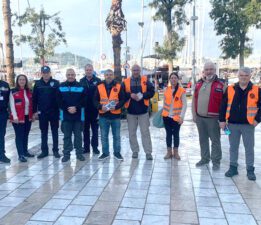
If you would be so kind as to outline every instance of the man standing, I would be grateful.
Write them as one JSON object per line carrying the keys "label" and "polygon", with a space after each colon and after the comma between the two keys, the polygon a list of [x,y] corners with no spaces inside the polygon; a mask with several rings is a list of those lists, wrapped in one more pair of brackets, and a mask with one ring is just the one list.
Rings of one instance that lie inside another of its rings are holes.
{"label": "man standing", "polygon": [[229,169],[224,176],[231,177],[238,174],[238,169],[237,171],[238,163],[237,164],[240,139],[242,135],[245,150],[247,176],[249,180],[257,180],[254,171],[254,136],[255,128],[260,121],[261,111],[260,113],[261,101],[261,94],[260,90],[258,86],[253,84],[250,80],[251,76],[251,69],[247,67],[244,67],[240,69],[238,74],[239,82],[232,85],[228,87],[223,97],[220,112],[220,128],[224,130],[225,128],[230,130],[229,140],[230,146],[230,165]]}
{"label": "man standing", "polygon": [[[62,162],[67,162],[70,158],[70,153],[75,147],[76,151],[76,158],[81,161],[86,160],[82,154],[82,132],[84,117],[84,108],[83,108],[85,96],[84,95],[84,88],[80,84],[80,83],[76,81],[76,75],[74,69],[67,69],[66,74],[67,81],[61,83],[57,93],[57,100],[60,110],[60,118],[62,122],[61,129],[64,134],[64,146]],[[74,134],[74,148],[72,142],[72,134]]]}
{"label": "man standing", "polygon": [[[93,102],[94,94],[98,84],[102,81],[94,75],[93,67],[90,63],[85,66],[85,77],[83,77],[80,81],[81,87],[82,85],[85,89],[85,95],[87,96],[87,100],[85,104],[85,112],[84,135],[84,149],[83,153],[90,153],[90,145],[92,146],[93,152],[94,154],[98,154],[100,153],[98,149],[98,127],[99,129],[98,120],[98,111],[96,107],[94,106]],[[90,127],[92,131],[92,133],[91,142],[90,140]]]}
{"label": "man standing", "polygon": [[48,128],[50,123],[52,133],[53,145],[53,154],[56,158],[60,158],[58,146],[58,140],[59,118],[59,110],[57,102],[55,101],[56,97],[56,93],[59,86],[59,82],[51,77],[51,72],[49,66],[41,66],[41,72],[42,78],[36,82],[33,91],[33,108],[34,118],[39,118],[39,124],[41,132],[41,154],[36,158],[40,159],[48,156],[49,153],[48,148]]}
{"label": "man standing", "polygon": [[111,126],[113,138],[113,148],[114,152],[113,154],[115,159],[122,161],[123,159],[120,152],[121,150],[121,146],[120,131],[121,123],[120,119],[121,115],[121,109],[125,102],[125,96],[120,84],[115,81],[113,71],[109,69],[105,74],[105,81],[98,85],[94,97],[94,105],[98,108],[99,112],[99,121],[101,133],[102,150],[102,154],[99,158],[99,160],[103,160],[109,157],[109,131]]}
{"label": "man standing", "polygon": [[146,154],[146,160],[152,160],[153,158],[151,154],[152,152],[152,146],[149,128],[150,124],[148,111],[149,105],[149,99],[153,97],[155,92],[152,83],[148,80],[146,76],[141,76],[141,69],[139,65],[133,65],[132,70],[132,76],[124,80],[123,86],[125,91],[126,101],[125,106],[127,110],[127,117],[129,136],[130,146],[133,153],[131,158],[138,158],[139,148],[137,137],[137,129],[139,124],[141,135],[143,148]]}
{"label": "man standing", "polygon": [[[215,64],[211,62],[207,62],[204,66],[204,77],[196,83],[195,91],[192,102],[192,108],[193,120],[196,124],[198,129],[200,146],[201,152],[201,160],[195,166],[202,166],[209,163],[211,158],[213,166],[212,169],[217,171],[220,167],[220,163],[222,156],[220,137],[220,130],[218,120],[219,114],[219,110],[221,103],[223,94],[225,89],[224,84],[221,80],[220,81],[215,73],[216,71]],[[211,153],[210,155],[209,142],[209,138],[211,141]]]}
{"label": "man standing", "polygon": [[8,108],[10,89],[8,83],[4,82],[5,81],[0,80],[0,161],[4,163],[10,163],[10,159],[6,157],[5,152],[5,139],[6,129],[8,117]]}

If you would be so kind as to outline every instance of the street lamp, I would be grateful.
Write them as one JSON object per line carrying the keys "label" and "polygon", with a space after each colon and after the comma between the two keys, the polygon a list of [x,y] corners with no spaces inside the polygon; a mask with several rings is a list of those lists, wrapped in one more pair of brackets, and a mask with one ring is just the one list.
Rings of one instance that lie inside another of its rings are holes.
{"label": "street lamp", "polygon": [[138,24],[141,28],[141,47],[140,52],[141,50],[141,56],[140,61],[141,71],[143,71],[143,38],[144,34],[143,36],[144,30],[144,0],[142,0],[142,7],[141,18],[141,22],[138,22]]}

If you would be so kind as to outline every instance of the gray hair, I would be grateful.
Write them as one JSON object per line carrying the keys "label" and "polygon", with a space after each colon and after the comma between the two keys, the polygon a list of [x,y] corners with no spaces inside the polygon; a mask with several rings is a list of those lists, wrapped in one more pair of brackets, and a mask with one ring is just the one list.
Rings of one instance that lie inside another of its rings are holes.
{"label": "gray hair", "polygon": [[208,66],[210,66],[214,68],[215,70],[216,68],[216,64],[211,61],[209,61],[204,64],[204,69]]}
{"label": "gray hair", "polygon": [[248,67],[241,67],[238,72],[238,73],[241,72],[245,73],[249,75],[251,75],[251,71],[252,72],[250,68]]}
{"label": "gray hair", "polygon": [[85,68],[89,67],[93,68],[93,65],[89,63],[87,64],[86,64],[84,68],[87,69]]}

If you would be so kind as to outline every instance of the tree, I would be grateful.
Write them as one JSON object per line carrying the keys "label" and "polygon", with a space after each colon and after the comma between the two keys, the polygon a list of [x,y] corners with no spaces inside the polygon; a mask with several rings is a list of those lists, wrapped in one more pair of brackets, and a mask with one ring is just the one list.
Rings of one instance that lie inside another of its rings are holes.
{"label": "tree", "polygon": [[220,44],[221,49],[222,47],[223,58],[227,59],[231,58],[235,59],[239,55],[239,61],[240,67],[244,65],[244,58],[248,56],[252,53],[251,39],[246,35],[251,27],[261,28],[261,2],[256,0],[228,0],[224,1],[216,0],[212,0],[211,3],[213,8],[210,13],[210,17],[214,20],[215,24],[215,28],[217,35],[221,35],[224,36]]}
{"label": "tree", "polygon": [[107,28],[110,32],[112,35],[112,40],[114,59],[114,73],[116,80],[121,81],[122,78],[121,73],[121,45],[123,42],[121,38],[121,32],[125,29],[126,25],[126,20],[124,19],[124,15],[122,11],[122,0],[112,0],[112,4],[110,10],[110,11],[106,19],[106,24]]}
{"label": "tree", "polygon": [[175,28],[182,29],[182,25],[186,22],[186,16],[184,10],[185,5],[192,0],[154,0],[148,5],[151,7],[156,9],[156,14],[155,12],[154,20],[159,20],[164,22],[166,26],[167,30],[167,34],[164,41],[163,45],[155,48],[156,52],[164,59],[168,59],[169,68],[169,72],[172,72],[173,68],[173,59],[177,58],[177,53],[182,50],[183,46],[184,46],[185,42],[184,38],[180,38],[178,34],[175,30]]}
{"label": "tree", "polygon": [[11,24],[11,13],[10,0],[2,0],[2,7],[4,22],[5,43],[6,55],[6,60],[5,65],[6,63],[7,78],[7,82],[12,86],[14,86],[14,76],[15,78],[14,71],[14,57],[13,44],[12,37],[13,39],[13,34]]}
{"label": "tree", "polygon": [[33,8],[29,7],[25,11],[25,13],[20,16],[16,16],[16,21],[19,26],[23,26],[29,24],[31,27],[31,33],[27,35],[15,36],[16,42],[19,46],[22,43],[28,43],[34,52],[36,56],[34,61],[39,63],[39,61],[42,65],[45,63],[45,59],[50,56],[54,56],[54,49],[62,43],[66,44],[65,34],[62,29],[62,25],[60,17],[58,17],[59,12],[52,15],[48,15],[42,7],[39,13]]}

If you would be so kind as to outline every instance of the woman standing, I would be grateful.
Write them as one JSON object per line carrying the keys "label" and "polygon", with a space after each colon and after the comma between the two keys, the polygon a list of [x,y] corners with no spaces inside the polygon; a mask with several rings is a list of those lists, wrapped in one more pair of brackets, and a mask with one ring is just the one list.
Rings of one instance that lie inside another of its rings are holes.
{"label": "woman standing", "polygon": [[[178,150],[180,139],[179,135],[180,127],[183,122],[187,106],[186,97],[186,90],[179,85],[179,78],[178,73],[174,72],[169,75],[169,81],[171,85],[167,87],[164,93],[164,98],[162,115],[166,132],[167,153],[163,159],[169,159],[173,157],[179,160],[181,159],[179,155]],[[174,143],[173,152],[172,151],[172,143],[173,143],[172,139],[174,139]]]}
{"label": "woman standing", "polygon": [[27,162],[27,159],[24,157],[35,157],[28,153],[28,138],[31,127],[32,115],[33,115],[32,108],[32,94],[28,86],[28,78],[22,74],[17,76],[15,88],[11,89],[10,97],[10,101],[11,117],[10,119],[13,125],[15,132],[15,136],[16,134],[15,140],[19,158],[18,158],[20,162]]}

